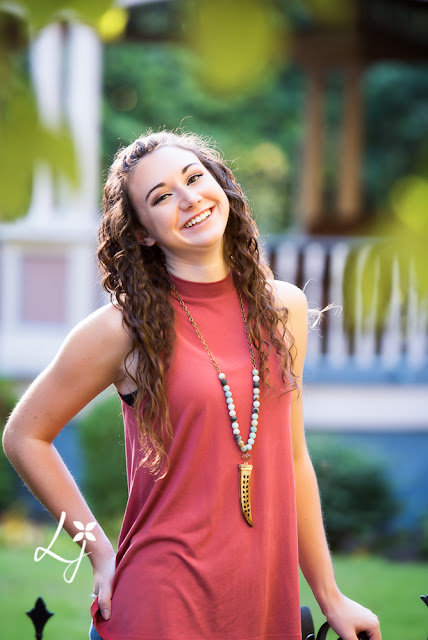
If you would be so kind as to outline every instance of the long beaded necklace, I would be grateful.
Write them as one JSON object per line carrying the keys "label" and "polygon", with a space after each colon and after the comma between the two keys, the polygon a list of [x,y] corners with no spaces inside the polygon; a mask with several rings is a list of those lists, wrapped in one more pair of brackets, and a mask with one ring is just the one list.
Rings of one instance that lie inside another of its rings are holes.
{"label": "long beaded necklace", "polygon": [[222,386],[231,423],[232,432],[237,445],[242,453],[244,463],[238,465],[239,473],[239,490],[241,511],[247,523],[253,527],[250,486],[253,465],[247,464],[257,436],[258,422],[260,403],[260,379],[247,323],[247,319],[240,290],[237,286],[237,291],[247,340],[252,361],[253,399],[251,422],[249,436],[246,445],[242,437],[231,390],[225,375],[221,370],[199,329],[189,310],[185,304],[172,281],[170,281],[171,290],[186,314],[187,317],[208,354],[217,372],[219,381]]}

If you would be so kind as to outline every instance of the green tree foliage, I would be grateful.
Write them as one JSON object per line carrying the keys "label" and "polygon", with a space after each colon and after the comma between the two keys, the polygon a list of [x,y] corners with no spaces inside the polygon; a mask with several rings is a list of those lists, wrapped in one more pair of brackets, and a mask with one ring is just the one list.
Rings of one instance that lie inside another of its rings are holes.
{"label": "green tree foliage", "polygon": [[[16,473],[4,454],[3,448],[0,451],[0,513],[11,506],[16,497],[19,485],[19,479]],[[0,424],[2,433],[6,422],[11,412],[17,401],[17,397],[12,382],[6,379],[0,379]]]}
{"label": "green tree foliage", "polygon": [[365,123],[365,151],[363,163],[363,178],[368,208],[375,210],[388,219],[391,210],[389,199],[391,189],[397,180],[409,174],[417,174],[428,175],[428,110],[426,106],[428,101],[428,59],[427,64],[409,65],[396,63],[375,65],[366,72],[364,79]]}
{"label": "green tree foliage", "polygon": [[[160,42],[146,42],[143,35],[140,42],[116,43],[106,46],[104,74],[105,99],[104,106],[104,167],[108,166],[119,144],[124,144],[150,127],[156,130],[161,127],[174,128],[182,123],[185,128],[213,137],[224,150],[253,206],[262,233],[280,233],[297,222],[298,209],[296,199],[301,171],[301,152],[305,142],[306,72],[290,64],[289,33],[304,21],[313,26],[313,15],[317,16],[322,24],[322,3],[302,2],[265,4],[267,16],[276,4],[275,18],[282,25],[275,34],[282,46],[274,62],[270,62],[261,77],[254,71],[253,82],[242,82],[229,83],[234,71],[235,56],[229,54],[228,63],[218,54],[218,47],[211,47],[212,58],[206,60],[206,51],[189,37],[191,21],[188,15],[171,14],[172,3],[162,3],[162,7],[141,7],[131,13],[130,22],[136,34],[143,28]],[[425,106],[428,95],[428,76],[426,66],[414,67],[391,63],[374,65],[365,73],[363,81],[365,132],[364,136],[363,189],[366,210],[374,220],[391,214],[385,206],[389,191],[394,182],[408,173],[423,173],[428,161],[428,126]],[[342,121],[344,73],[333,67],[327,75],[326,134],[323,174],[328,206],[335,207],[340,151],[340,136]],[[206,6],[203,2],[193,17],[194,22]],[[221,3],[215,8],[222,17]],[[183,32],[173,31],[177,23]],[[186,5],[196,8],[190,0]]]}
{"label": "green tree foliage", "polygon": [[[428,301],[428,268],[426,258],[426,247],[428,243],[428,112],[426,108],[428,97],[428,65],[379,64],[366,73],[364,85],[366,112],[366,142],[363,166],[363,178],[368,209],[376,213],[368,230],[368,241],[351,251],[348,257],[344,282],[345,322],[352,331],[357,317],[361,317],[363,324],[372,323],[381,332],[388,315],[394,289],[404,310],[410,295],[415,295],[420,309]],[[403,331],[408,319],[404,313],[402,317]]]}
{"label": "green tree foliage", "polygon": [[104,167],[108,167],[119,145],[126,144],[149,128],[176,128],[180,126],[215,139],[224,153],[249,199],[261,231],[273,233],[282,231],[293,222],[293,191],[299,167],[297,160],[302,131],[301,113],[304,100],[304,80],[300,74],[286,69],[277,76],[277,82],[273,84],[270,77],[241,96],[220,97],[205,90],[192,70],[195,63],[192,53],[185,46],[168,44],[116,43],[106,46],[104,60],[104,112],[103,123]]}
{"label": "green tree foliage", "polygon": [[84,465],[84,472],[83,487],[85,496],[97,516],[101,518],[116,518],[124,513],[127,499],[127,490],[124,443],[123,438],[123,426],[120,403],[116,394],[97,403],[93,408],[79,423],[79,435]]}

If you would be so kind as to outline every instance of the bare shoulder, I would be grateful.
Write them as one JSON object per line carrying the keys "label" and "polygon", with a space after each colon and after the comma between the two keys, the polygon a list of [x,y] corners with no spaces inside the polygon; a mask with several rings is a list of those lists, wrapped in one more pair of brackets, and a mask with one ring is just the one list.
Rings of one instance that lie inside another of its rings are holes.
{"label": "bare shoulder", "polygon": [[72,331],[70,335],[85,333],[94,334],[100,333],[104,338],[108,337],[126,340],[128,336],[123,324],[123,318],[121,310],[115,307],[112,303],[108,303],[95,311],[80,322]]}
{"label": "bare shoulder", "polygon": [[122,312],[112,304],[109,303],[94,312],[79,323],[69,334],[68,341],[75,341],[76,339],[92,342],[96,346],[100,343],[107,344],[114,349],[130,348],[131,340],[123,324],[123,319]]}
{"label": "bare shoulder", "polygon": [[307,320],[308,306],[306,296],[300,288],[293,284],[279,280],[274,280],[272,283],[275,298],[280,306],[288,309],[290,318],[299,318],[299,320],[306,318]]}
{"label": "bare shoulder", "polygon": [[294,358],[294,372],[298,378],[302,376],[307,344],[308,332],[308,306],[306,297],[304,293],[299,287],[287,282],[276,280],[272,283],[274,294],[279,307],[287,308],[288,312],[286,324],[288,330],[293,337],[292,354]]}
{"label": "bare shoulder", "polygon": [[106,305],[83,320],[70,332],[53,360],[28,388],[12,414],[8,424],[8,432],[14,434],[29,434],[51,443],[63,426],[94,398],[113,383],[117,386],[125,383],[124,362],[131,345],[131,340],[123,326],[121,312],[110,305]]}
{"label": "bare shoulder", "polygon": [[125,359],[131,348],[132,341],[123,324],[123,317],[121,311],[109,303],[94,312],[75,326],[66,339],[51,366],[59,371],[63,366],[67,368],[90,365],[90,368],[110,372],[111,382],[115,382],[122,377]]}

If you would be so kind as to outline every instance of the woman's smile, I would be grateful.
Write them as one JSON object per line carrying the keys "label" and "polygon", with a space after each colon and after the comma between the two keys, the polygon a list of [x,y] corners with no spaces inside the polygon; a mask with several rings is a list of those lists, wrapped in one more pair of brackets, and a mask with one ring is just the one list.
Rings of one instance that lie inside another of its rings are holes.
{"label": "woman's smile", "polygon": [[214,207],[211,207],[195,215],[189,220],[184,224],[182,228],[185,229],[191,228],[195,226],[198,226],[208,218],[210,217],[213,211]]}

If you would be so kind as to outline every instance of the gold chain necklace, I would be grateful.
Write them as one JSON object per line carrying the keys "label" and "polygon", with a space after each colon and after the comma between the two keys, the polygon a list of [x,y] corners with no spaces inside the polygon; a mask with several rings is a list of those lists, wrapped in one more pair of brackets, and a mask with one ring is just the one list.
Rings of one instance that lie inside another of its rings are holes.
{"label": "gold chain necklace", "polygon": [[253,387],[253,402],[250,431],[247,445],[242,439],[231,390],[225,375],[221,370],[190,312],[171,280],[170,282],[171,290],[181,306],[210,358],[217,372],[224,394],[235,440],[242,453],[245,462],[238,465],[239,473],[239,490],[241,511],[247,523],[253,527],[250,486],[253,465],[248,464],[249,454],[255,442],[257,435],[258,422],[260,403],[260,378],[255,359],[254,351],[250,336],[241,292],[238,286],[237,290],[241,312],[253,367],[252,371]]}

